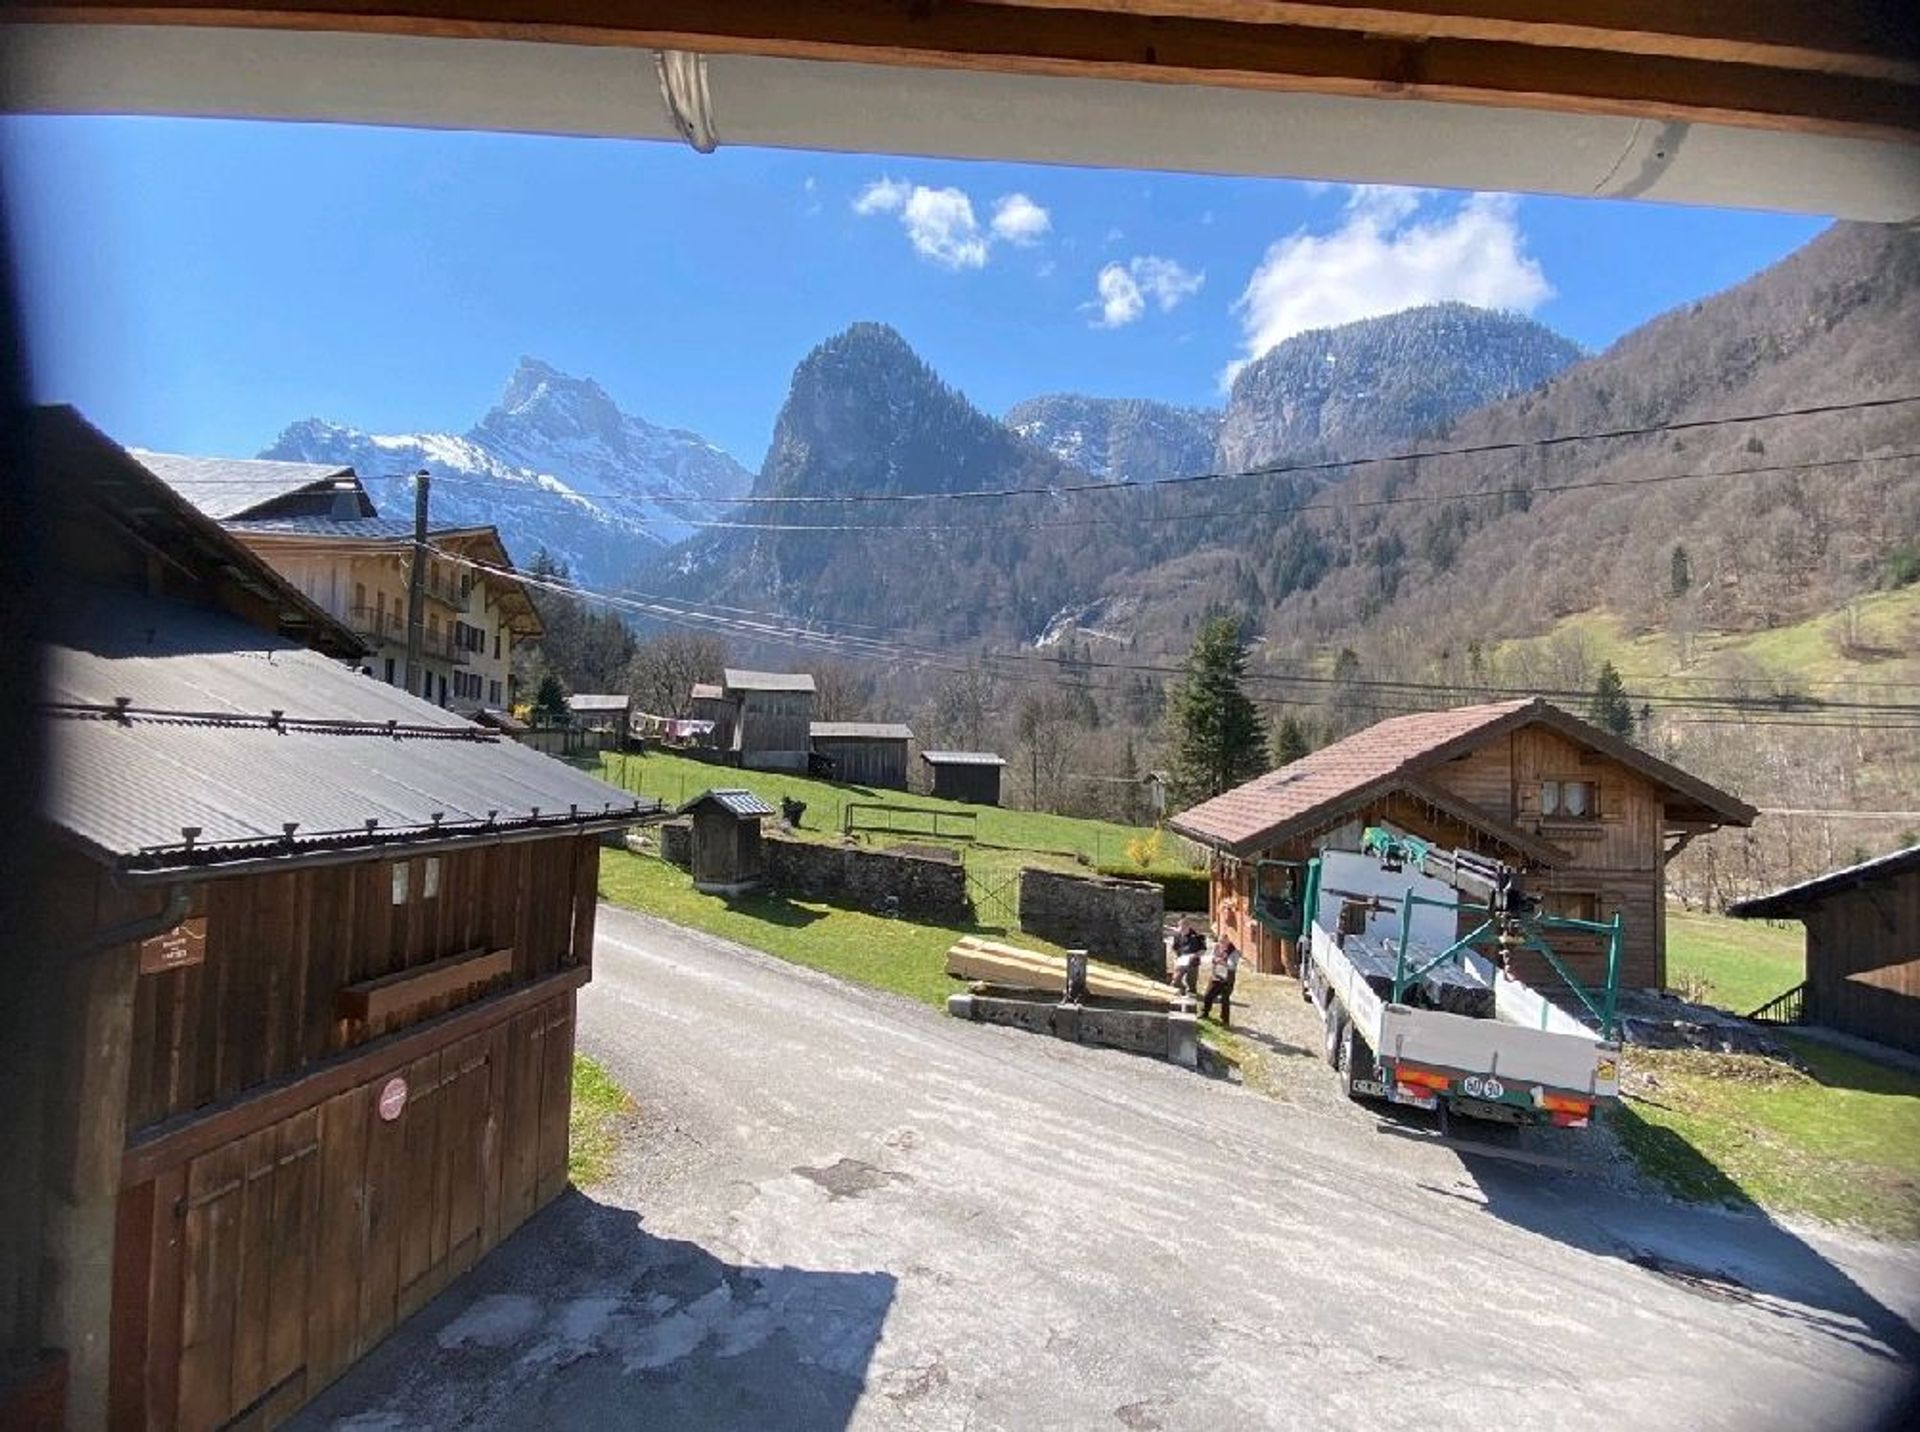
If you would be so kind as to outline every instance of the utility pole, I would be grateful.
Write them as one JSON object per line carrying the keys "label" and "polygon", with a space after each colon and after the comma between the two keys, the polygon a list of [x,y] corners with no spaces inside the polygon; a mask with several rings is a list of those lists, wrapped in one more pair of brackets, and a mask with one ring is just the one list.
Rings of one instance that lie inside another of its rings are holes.
{"label": "utility pole", "polygon": [[414,538],[412,547],[408,594],[406,660],[406,688],[412,694],[426,696],[423,686],[424,600],[427,554],[427,543],[430,478],[424,467],[415,474]]}

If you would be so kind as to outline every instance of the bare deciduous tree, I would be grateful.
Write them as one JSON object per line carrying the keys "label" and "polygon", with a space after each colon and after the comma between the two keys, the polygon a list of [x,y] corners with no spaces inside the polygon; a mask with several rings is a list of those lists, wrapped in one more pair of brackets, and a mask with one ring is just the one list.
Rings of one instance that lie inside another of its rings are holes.
{"label": "bare deciduous tree", "polygon": [[719,682],[727,659],[726,645],[716,636],[691,632],[669,632],[640,643],[626,669],[626,686],[637,712],[665,717],[684,717],[690,708],[692,685],[701,682]]}

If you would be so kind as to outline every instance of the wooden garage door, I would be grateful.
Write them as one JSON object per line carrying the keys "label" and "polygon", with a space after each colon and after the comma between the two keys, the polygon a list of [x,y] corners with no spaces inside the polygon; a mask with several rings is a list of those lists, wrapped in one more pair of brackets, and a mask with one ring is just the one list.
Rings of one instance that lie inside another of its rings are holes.
{"label": "wooden garage door", "polygon": [[[123,1198],[117,1305],[139,1309],[115,1320],[115,1424],[209,1430],[239,1421],[268,1426],[301,1405],[565,1185],[573,1012],[568,994],[171,1168]],[[381,1099],[395,1073],[407,1084],[404,1105],[384,1118]]]}

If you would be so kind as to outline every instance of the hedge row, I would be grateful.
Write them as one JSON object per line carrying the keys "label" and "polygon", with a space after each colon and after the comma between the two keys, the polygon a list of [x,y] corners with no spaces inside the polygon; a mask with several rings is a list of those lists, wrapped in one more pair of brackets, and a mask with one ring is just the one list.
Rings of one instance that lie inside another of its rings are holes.
{"label": "hedge row", "polygon": [[1108,877],[1152,881],[1162,885],[1166,910],[1184,912],[1206,912],[1209,904],[1209,877],[1206,871],[1180,867],[1142,867],[1124,862],[1116,864],[1103,864],[1097,867],[1098,873]]}

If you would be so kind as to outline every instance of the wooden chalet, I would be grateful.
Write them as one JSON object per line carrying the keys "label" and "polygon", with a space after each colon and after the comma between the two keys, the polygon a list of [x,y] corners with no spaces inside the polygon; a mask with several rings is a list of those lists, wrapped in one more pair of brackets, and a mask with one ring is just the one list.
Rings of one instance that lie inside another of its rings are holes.
{"label": "wooden chalet", "polygon": [[355,669],[363,641],[69,410],[50,410],[35,421],[47,492],[57,494],[53,551],[59,583],[41,714],[49,776],[39,809],[54,848],[41,894],[57,988],[44,1074],[44,1146],[14,1152],[41,1165],[37,1342],[65,1356],[66,1425],[197,1429],[282,1420],[565,1186],[575,991],[590,978],[599,838],[647,813],[628,795]]}
{"label": "wooden chalet", "polygon": [[987,752],[944,751],[922,751],[921,758],[929,770],[929,795],[978,805],[999,806],[1001,797],[1001,775],[1006,762],[1002,756]]}
{"label": "wooden chalet", "polygon": [[1804,923],[1806,934],[1806,978],[1801,990],[1800,1021],[1920,1053],[1920,844],[1727,907],[1729,915],[1751,919],[1797,919]]}
{"label": "wooden chalet", "polygon": [[[1596,921],[1623,915],[1622,984],[1658,988],[1665,980],[1665,865],[1695,836],[1724,825],[1749,826],[1757,813],[1744,802],[1542,700],[1534,698],[1396,717],[1375,725],[1172,817],[1168,826],[1212,851],[1211,915],[1216,929],[1228,931],[1261,971],[1295,971],[1294,949],[1258,923],[1251,910],[1257,860],[1301,860],[1321,849],[1357,850],[1364,826],[1385,823],[1439,844],[1480,850],[1523,870],[1550,913]],[[1567,936],[1555,946],[1583,980],[1603,975],[1598,943]],[[1523,978],[1546,979],[1546,963],[1530,955],[1516,967]],[[1285,871],[1270,866],[1261,875],[1275,894]]]}
{"label": "wooden chalet", "polygon": [[908,784],[908,753],[914,735],[910,727],[897,723],[855,722],[813,722],[810,727],[813,753],[830,764],[827,774],[833,780],[856,785],[905,790]]}
{"label": "wooden chalet", "polygon": [[747,769],[776,769],[807,773],[811,748],[811,730],[815,683],[812,675],[801,673],[771,673],[726,668],[723,674],[723,699],[733,707],[730,748],[738,764]]}

